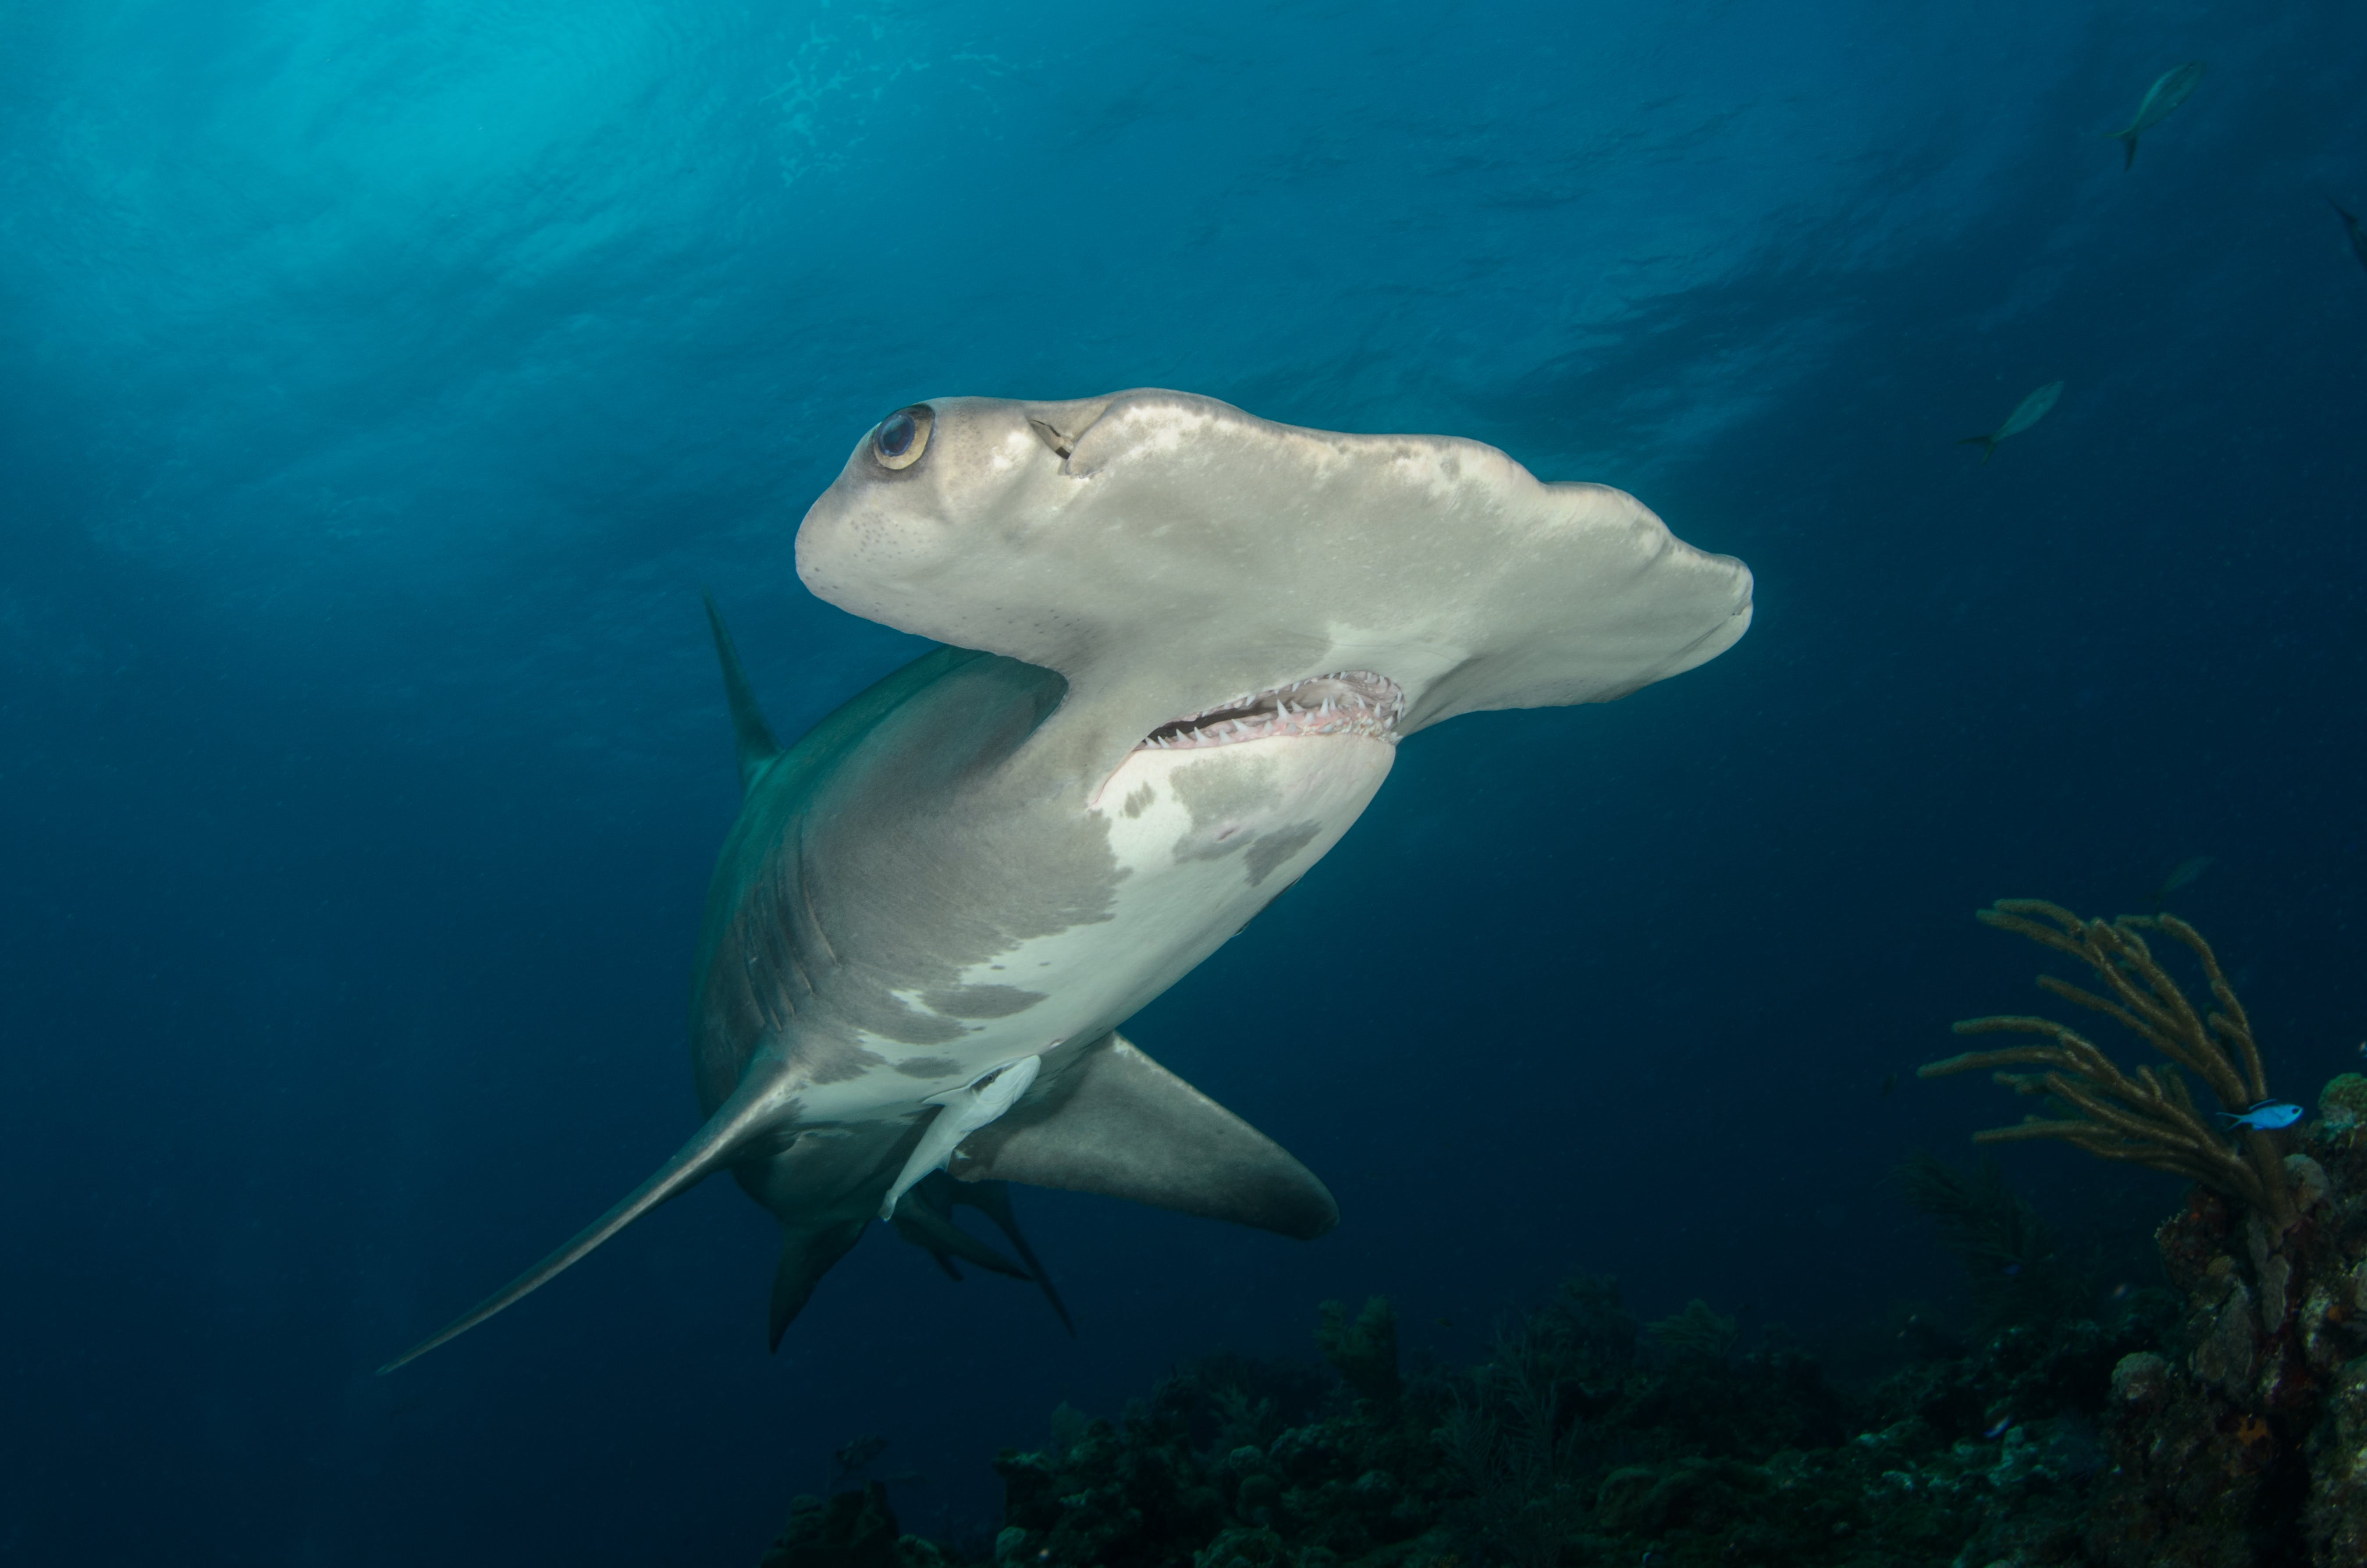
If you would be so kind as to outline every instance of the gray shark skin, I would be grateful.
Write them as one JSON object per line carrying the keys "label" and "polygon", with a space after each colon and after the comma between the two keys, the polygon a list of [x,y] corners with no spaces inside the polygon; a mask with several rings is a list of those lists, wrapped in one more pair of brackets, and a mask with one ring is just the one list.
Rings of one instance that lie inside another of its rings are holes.
{"label": "gray shark skin", "polygon": [[[690,1050],[704,1125],[652,1177],[539,1265],[383,1369],[389,1371],[510,1305],[654,1206],[723,1168],[784,1227],[770,1316],[774,1344],[827,1270],[878,1217],[934,1254],[1036,1279],[1067,1319],[995,1184],[1012,1181],[1103,1193],[1308,1239],[1337,1222],[1332,1195],[1287,1152],[1159,1065],[1117,1029],[1227,940],[1335,845],[1385,779],[1400,738],[1467,711],[1609,700],[1716,657],[1749,627],[1752,580],[1741,563],[1686,547],[1633,497],[1596,484],[1542,483],[1494,448],[1448,437],[1348,436],[1274,425],[1208,398],[1150,389],[1065,403],[944,398],[902,409],[867,434],[799,528],[796,559],[806,585],[840,608],[946,644],[869,687],[784,749],[764,721],[717,619],[745,794],[712,880],[694,974]],[[947,1209],[968,1190],[1027,1263],[1014,1266],[950,1223]]]}

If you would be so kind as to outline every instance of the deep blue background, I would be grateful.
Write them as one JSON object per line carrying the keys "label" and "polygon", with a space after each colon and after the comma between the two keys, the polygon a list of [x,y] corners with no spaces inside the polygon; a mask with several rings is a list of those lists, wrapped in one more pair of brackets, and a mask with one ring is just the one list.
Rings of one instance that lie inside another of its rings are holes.
{"label": "deep blue background", "polygon": [[[748,1562],[849,1436],[889,1435],[909,1527],[948,1529],[992,1513],[991,1449],[1036,1438],[1058,1400],[1108,1413],[1174,1359],[1221,1346],[1301,1355],[1317,1299],[1391,1292],[1414,1345],[1474,1357],[1490,1316],[1579,1267],[1616,1271],[1647,1312],[1696,1295],[1822,1342],[1953,1281],[1883,1173],[2019,1108],[1980,1082],[1916,1083],[1955,1016],[2026,1006],[2036,955],[1966,918],[1999,894],[2128,910],[2189,854],[2217,858],[2178,903],[2227,954],[2289,1094],[2353,1062],[2360,1038],[2362,371],[2367,281],[2326,200],[2367,201],[2367,18],[2347,5],[1884,4],[756,6],[684,0],[85,0],[0,13],[0,1562],[311,1564]],[[369,1368],[561,1239],[652,1168],[694,1125],[681,1019],[700,893],[736,790],[697,587],[716,586],[778,729],[795,733],[918,646],[806,597],[790,565],[796,521],[881,412],[930,394],[1075,397],[1142,383],[1193,389],[1304,425],[1479,437],[1550,477],[1612,482],[1759,574],[1758,624],[1719,662],[1614,707],[1466,719],[1412,740],[1367,819],[1290,898],[1135,1022],[1143,1044],[1287,1144],[1333,1186],[1346,1222],[1307,1247],[1064,1193],[1022,1197],[1083,1329],[1070,1343],[1025,1287],[941,1280],[918,1252],[873,1237],[828,1282],[777,1358],[762,1346],[771,1223],[725,1183],[663,1210],[535,1299],[391,1380]],[[2009,1166],[2067,1229],[2140,1244],[2174,1184],[2027,1148]],[[2159,72],[2199,57],[2210,74],[2124,175],[2112,131]],[[2059,377],[2062,405],[1985,468],[1954,442]]]}

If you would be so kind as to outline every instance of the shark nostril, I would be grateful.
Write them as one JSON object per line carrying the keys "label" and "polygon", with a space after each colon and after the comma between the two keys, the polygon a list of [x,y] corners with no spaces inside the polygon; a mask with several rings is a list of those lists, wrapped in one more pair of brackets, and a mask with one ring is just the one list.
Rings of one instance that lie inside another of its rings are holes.
{"label": "shark nostril", "polygon": [[1074,440],[1041,420],[1030,418],[1028,423],[1040,440],[1059,457],[1066,460],[1074,448]]}

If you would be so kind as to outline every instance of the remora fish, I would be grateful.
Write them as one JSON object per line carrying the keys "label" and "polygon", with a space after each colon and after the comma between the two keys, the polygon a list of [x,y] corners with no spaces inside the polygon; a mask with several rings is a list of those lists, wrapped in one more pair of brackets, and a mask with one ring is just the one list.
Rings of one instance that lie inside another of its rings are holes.
{"label": "remora fish", "polygon": [[2112,138],[2124,143],[2124,172],[2132,166],[2140,135],[2165,119],[2190,97],[2203,74],[2205,64],[2200,61],[2184,63],[2164,74],[2147,90],[2128,127],[2108,135]]}
{"label": "remora fish", "polygon": [[[1751,617],[1751,575],[1739,562],[1691,549],[1630,495],[1591,483],[1541,483],[1501,451],[1466,439],[1339,435],[1272,424],[1206,397],[1139,390],[1069,403],[947,398],[900,409],[866,435],[798,529],[797,566],[810,589],[842,608],[946,643],[857,696],[787,749],[776,743],[719,630],[745,798],[712,880],[694,977],[691,1054],[705,1125],[644,1184],[543,1262],[391,1364],[390,1370],[515,1302],[659,1203],[722,1169],[778,1218],[785,1234],[769,1313],[773,1342],[871,1219],[946,1211],[947,1177],[1092,1190],[1309,1238],[1337,1222],[1332,1195],[1289,1153],[1137,1050],[1116,1028],[1237,931],[1333,846],[1375,794],[1402,737],[1467,711],[1608,700],[1706,662],[1741,637]],[[1298,954],[1275,968],[1275,985],[1356,983],[1353,959]]]}
{"label": "remora fish", "polygon": [[2000,442],[2029,428],[2045,416],[2058,402],[2065,383],[2059,381],[2033,390],[2019,403],[1994,433],[1962,438],[1957,444],[1978,444],[1983,448],[1982,465],[1987,463]]}

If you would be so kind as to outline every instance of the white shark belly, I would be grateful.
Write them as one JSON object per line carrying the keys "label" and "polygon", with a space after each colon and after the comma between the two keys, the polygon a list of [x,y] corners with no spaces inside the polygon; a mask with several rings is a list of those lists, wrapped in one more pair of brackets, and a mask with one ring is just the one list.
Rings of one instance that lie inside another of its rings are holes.
{"label": "white shark belly", "polygon": [[809,1094],[810,1115],[850,1119],[902,1113],[1011,1062],[1100,1038],[1195,968],[1332,847],[1369,803],[1393,764],[1393,743],[1358,735],[1272,737],[1200,750],[1135,752],[1101,790],[1085,814],[1104,820],[1121,872],[1111,917],[1030,940],[962,971],[961,985],[1014,987],[1042,994],[1044,1000],[1007,1017],[968,1022],[966,1037],[947,1046],[918,1047],[875,1038],[863,1043],[890,1066]]}

